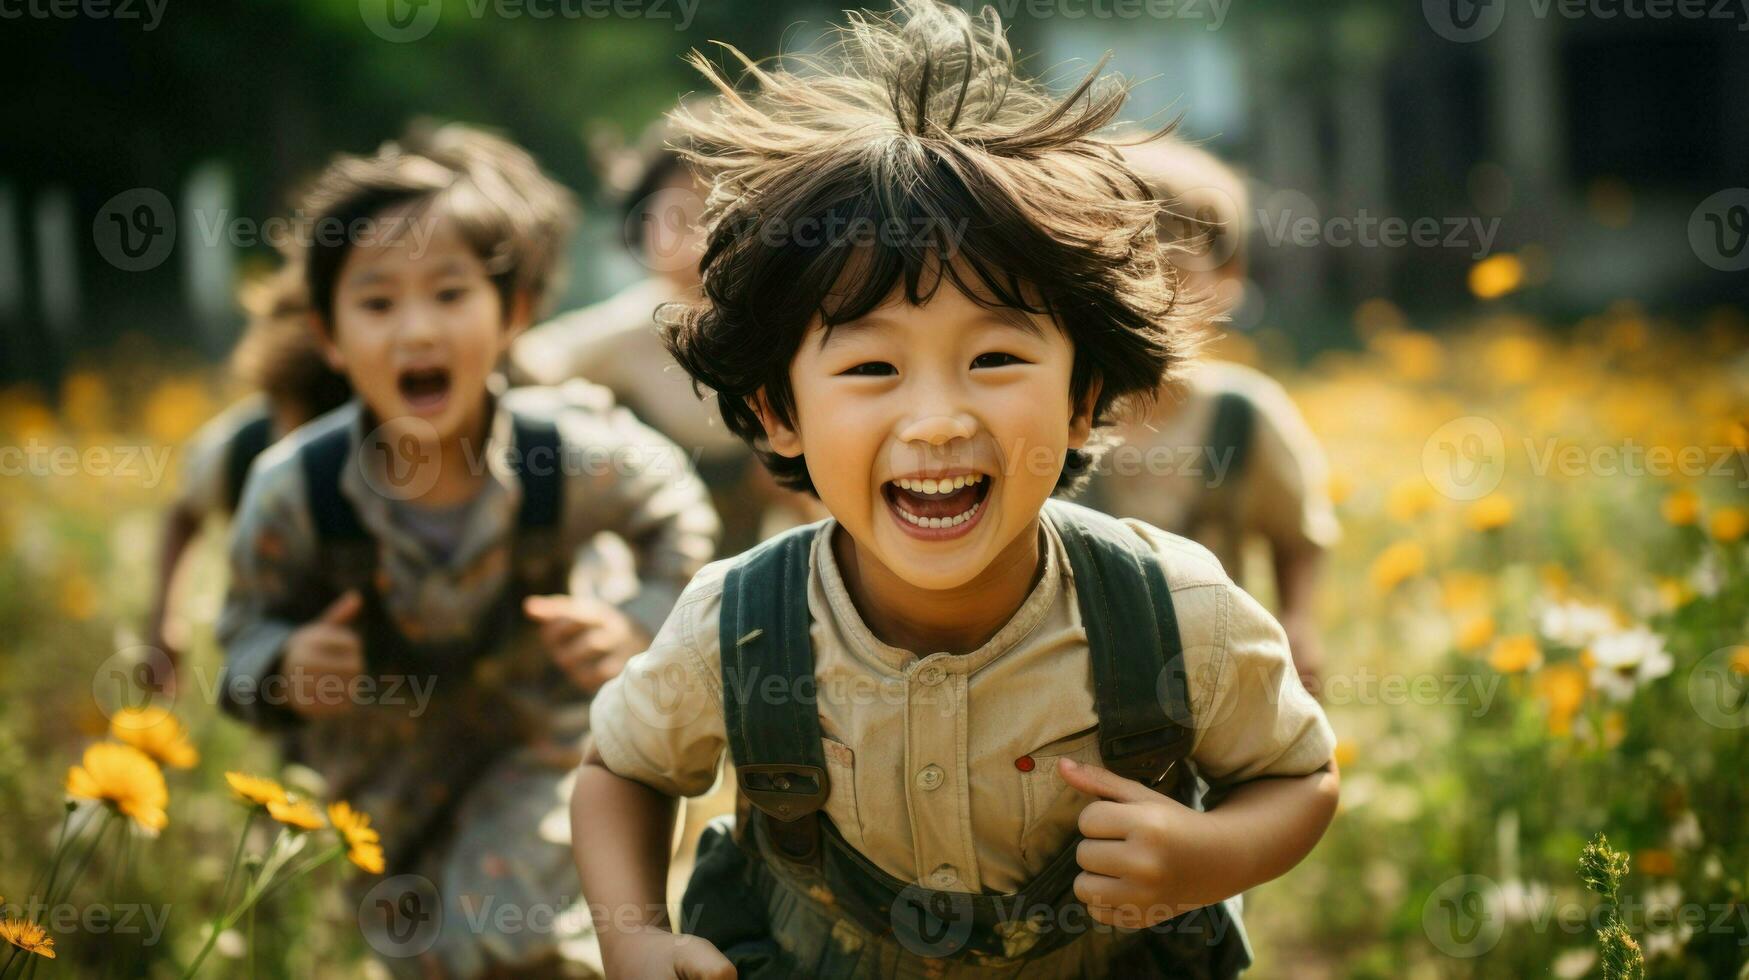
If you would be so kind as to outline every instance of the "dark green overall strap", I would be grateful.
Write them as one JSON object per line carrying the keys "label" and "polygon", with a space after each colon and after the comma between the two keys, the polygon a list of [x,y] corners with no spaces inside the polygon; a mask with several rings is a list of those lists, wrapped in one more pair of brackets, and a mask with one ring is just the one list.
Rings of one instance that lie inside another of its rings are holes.
{"label": "dark green overall strap", "polygon": [[[1250,452],[1255,424],[1255,407],[1249,398],[1237,392],[1227,391],[1218,396],[1206,440],[1210,460],[1226,460],[1222,483],[1237,480],[1244,471]],[[1236,487],[1236,483],[1232,486],[1209,486],[1210,495],[1228,496]]]}
{"label": "dark green overall strap", "polygon": [[1045,505],[1064,543],[1075,578],[1078,604],[1090,647],[1102,756],[1108,769],[1149,786],[1157,785],[1173,765],[1188,752],[1193,736],[1186,687],[1182,644],[1168,585],[1157,561],[1136,534],[1115,518],[1066,501],[1052,499]]}
{"label": "dark green overall strap", "polygon": [[817,814],[830,792],[819,724],[807,601],[810,546],[821,524],[797,527],[759,545],[736,562],[725,579],[719,624],[726,736],[742,794],[774,822],[773,827],[790,856],[810,855],[817,844]]}
{"label": "dark green overall strap", "polygon": [[273,441],[272,419],[264,409],[261,415],[252,419],[235,431],[225,447],[224,468],[223,503],[226,513],[234,514],[240,501],[251,464]]}

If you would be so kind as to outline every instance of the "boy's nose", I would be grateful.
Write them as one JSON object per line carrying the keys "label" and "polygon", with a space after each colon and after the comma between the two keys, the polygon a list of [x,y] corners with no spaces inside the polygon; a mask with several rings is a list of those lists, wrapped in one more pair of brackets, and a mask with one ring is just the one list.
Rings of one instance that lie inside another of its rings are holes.
{"label": "boy's nose", "polygon": [[976,421],[967,413],[931,413],[914,416],[904,423],[897,435],[902,442],[918,442],[930,445],[944,445],[956,439],[968,439],[977,432]]}

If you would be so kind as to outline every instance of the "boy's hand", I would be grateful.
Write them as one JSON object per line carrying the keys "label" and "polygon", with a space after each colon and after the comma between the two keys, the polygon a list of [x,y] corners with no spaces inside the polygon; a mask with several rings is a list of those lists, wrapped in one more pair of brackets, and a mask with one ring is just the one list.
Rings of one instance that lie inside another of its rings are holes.
{"label": "boy's hand", "polygon": [[622,933],[613,937],[612,952],[603,949],[607,976],[635,978],[658,978],[665,980],[735,980],[737,972],[732,963],[709,941],[695,936],[671,933],[665,928],[651,926],[634,933]]}
{"label": "boy's hand", "polygon": [[524,612],[540,626],[540,638],[554,661],[579,688],[592,694],[620,672],[630,657],[647,648],[650,638],[643,629],[613,605],[591,597],[558,594],[526,597]]}
{"label": "boy's hand", "polygon": [[302,716],[312,718],[342,714],[354,707],[345,693],[352,680],[364,670],[362,642],[350,625],[362,608],[362,599],[357,591],[348,591],[340,596],[314,620],[294,632],[287,641],[281,669],[288,682],[291,707]]}
{"label": "boy's hand", "polygon": [[1141,929],[1228,897],[1211,893],[1210,882],[1221,877],[1211,864],[1233,858],[1216,846],[1207,833],[1207,815],[1104,768],[1061,759],[1057,771],[1072,788],[1099,798],[1084,808],[1078,821],[1084,840],[1078,845],[1077,860],[1083,871],[1074,882],[1074,894],[1087,905],[1091,917],[1104,924]]}

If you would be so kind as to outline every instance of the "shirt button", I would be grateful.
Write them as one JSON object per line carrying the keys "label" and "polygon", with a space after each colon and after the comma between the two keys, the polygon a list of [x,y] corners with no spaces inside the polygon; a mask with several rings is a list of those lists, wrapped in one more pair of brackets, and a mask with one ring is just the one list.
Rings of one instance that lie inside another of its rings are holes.
{"label": "shirt button", "polygon": [[918,672],[918,679],[924,686],[937,686],[945,679],[945,671],[939,665],[929,665]]}
{"label": "shirt button", "polygon": [[959,883],[957,869],[950,865],[944,864],[933,871],[930,877],[931,884],[938,889],[948,889]]}
{"label": "shirt button", "polygon": [[917,785],[925,790],[933,790],[939,787],[944,781],[944,772],[938,765],[930,764],[918,772],[916,779]]}

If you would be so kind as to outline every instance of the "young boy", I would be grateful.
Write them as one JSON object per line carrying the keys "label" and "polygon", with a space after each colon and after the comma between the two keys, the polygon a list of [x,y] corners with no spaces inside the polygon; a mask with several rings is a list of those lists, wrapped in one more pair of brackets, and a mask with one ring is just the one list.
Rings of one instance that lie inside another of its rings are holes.
{"label": "young boy", "polygon": [[280,436],[344,403],[351,394],[347,380],[327,363],[309,328],[303,269],[296,255],[288,255],[284,264],[268,276],[250,283],[242,292],[242,302],[250,323],[231,358],[232,372],[256,390],[202,426],[183,447],[182,474],[178,494],[165,517],[157,579],[147,627],[149,642],[164,653],[173,672],[178,666],[187,641],[167,627],[171,587],[182,560],[210,517],[232,515],[240,499],[245,477],[255,458]]}
{"label": "young boy", "polygon": [[[1278,617],[1283,625],[1303,684],[1315,694],[1319,689],[1322,657],[1316,623],[1317,586],[1325,553],[1341,534],[1327,490],[1328,466],[1315,436],[1282,386],[1261,372],[1237,363],[1205,358],[1177,385],[1161,391],[1150,412],[1113,429],[1119,446],[1103,459],[1082,501],[1115,516],[1136,518],[1191,538],[1209,548],[1236,582],[1249,586],[1258,563],[1246,561],[1254,543],[1267,547]],[[1126,160],[1165,203],[1163,236],[1187,242],[1171,259],[1189,293],[1205,298],[1210,315],[1230,313],[1238,304],[1246,266],[1248,195],[1240,176],[1205,150],[1174,139],[1126,149]]]}
{"label": "young boy", "polygon": [[[854,14],[844,39],[801,74],[747,64],[758,90],[742,96],[697,59],[726,97],[719,115],[682,118],[713,181],[702,305],[665,316],[671,348],[782,483],[816,493],[832,516],[701,571],[649,648],[603,689],[572,803],[575,852],[610,976],[1232,976],[1252,960],[1233,898],[1293,867],[1319,839],[1335,810],[1337,776],[1328,721],[1296,680],[1280,627],[1195,543],[1050,498],[1085,475],[1090,435],[1120,399],[1153,393],[1189,343],[1154,232],[1155,201],[1099,133],[1125,98],[1092,75],[1062,100],[1016,74],[998,23],[931,0],[902,0],[896,19]],[[746,801],[732,834],[707,835],[682,905],[684,937],[671,934],[661,888],[674,797],[702,793],[726,750]]]}
{"label": "young boy", "polygon": [[[298,758],[324,776],[328,792],[369,814],[380,831],[389,875],[417,875],[425,886],[377,896],[367,910],[397,915],[366,934],[392,970],[414,976],[560,975],[588,961],[587,923],[564,913],[579,897],[561,814],[595,692],[664,620],[683,585],[711,555],[716,520],[681,453],[589,385],[501,392],[490,372],[541,301],[556,252],[563,194],[523,151],[481,131],[447,127],[363,157],[340,157],[321,176],[304,209],[311,218],[307,281],[315,328],[330,362],[350,378],[358,399],[293,433],[260,457],[249,478],[234,531],[232,584],[219,627],[227,658],[220,696],[229,712],[262,727],[290,732]],[[636,549],[642,588],[619,609],[588,595],[564,595],[569,566],[591,537],[613,531]]]}

